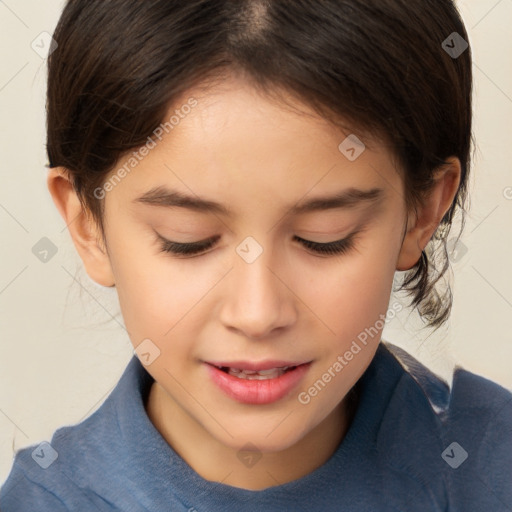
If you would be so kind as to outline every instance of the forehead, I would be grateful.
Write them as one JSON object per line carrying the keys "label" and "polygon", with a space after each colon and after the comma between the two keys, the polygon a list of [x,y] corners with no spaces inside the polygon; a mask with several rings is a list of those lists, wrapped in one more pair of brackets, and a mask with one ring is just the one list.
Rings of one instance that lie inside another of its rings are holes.
{"label": "forehead", "polygon": [[[211,199],[226,197],[233,204],[235,195],[243,194],[246,199],[259,197],[259,205],[270,206],[273,200],[288,203],[292,197],[297,201],[307,194],[318,197],[350,188],[371,190],[384,189],[393,185],[395,167],[392,155],[383,143],[359,134],[350,133],[330,123],[292,97],[288,97],[285,104],[262,95],[242,80],[233,79],[208,88],[201,87],[187,91],[169,108],[164,123],[173,118],[172,129],[168,126],[154,147],[137,166],[133,181],[137,186],[137,196],[155,204],[165,195],[167,203],[171,201],[165,189],[175,191],[173,201],[184,201],[178,195],[196,196],[197,212],[201,209],[200,202],[203,197],[204,212],[208,208],[213,212],[228,214],[227,208],[222,206],[222,199],[213,204]],[[309,211],[297,205],[294,214]],[[356,197],[352,194],[351,200],[347,196],[340,201],[347,204]],[[357,139],[363,145],[353,144]]]}
{"label": "forehead", "polygon": [[[340,137],[344,138],[353,132],[347,127],[344,131],[322,117],[310,107],[282,89],[272,91],[272,95],[258,91],[249,83],[235,76],[214,85],[197,87],[190,90],[179,98],[168,111],[167,118],[184,106],[193,98],[197,103],[181,120],[174,141],[178,144],[182,135],[189,144],[204,145],[227,142],[252,152],[274,146],[284,141],[289,149],[300,154],[302,149],[310,152],[312,144],[318,147],[338,145]],[[368,148],[376,142],[363,135]],[[274,144],[269,144],[271,138]]]}

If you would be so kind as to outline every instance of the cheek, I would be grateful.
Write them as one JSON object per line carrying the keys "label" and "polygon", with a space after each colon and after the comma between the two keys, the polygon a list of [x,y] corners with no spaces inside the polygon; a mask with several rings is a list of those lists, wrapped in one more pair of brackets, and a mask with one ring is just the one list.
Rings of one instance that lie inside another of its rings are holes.
{"label": "cheek", "polygon": [[153,265],[152,270],[138,273],[128,272],[118,293],[122,312],[126,326],[135,345],[137,338],[149,338],[155,340],[161,347],[170,336],[180,338],[180,334],[187,325],[190,330],[187,320],[187,314],[192,308],[198,297],[205,293],[194,283],[186,282],[183,276],[178,273],[158,272],[158,266]]}
{"label": "cheek", "polygon": [[381,314],[385,315],[389,304],[395,268],[394,263],[394,255],[395,249],[390,242],[394,237],[386,237],[385,232],[378,235],[368,236],[358,244],[354,252],[330,263],[319,263],[314,270],[315,274],[309,279],[303,282],[298,294],[326,327],[326,333],[330,332],[340,342],[335,348],[339,350],[366,329],[375,325]]}
{"label": "cheek", "polygon": [[158,246],[152,240],[143,239],[132,234],[124,236],[120,230],[112,240],[110,253],[120,305],[125,324],[134,345],[138,344],[142,339],[149,338],[154,340],[159,344],[176,331],[175,325],[179,324],[200,296],[204,294],[205,281],[190,279],[190,274],[184,273],[180,265],[173,265],[164,253],[158,252]]}
{"label": "cheek", "polygon": [[390,252],[388,239],[383,236],[364,243],[366,247],[358,246],[360,253],[356,253],[345,261],[341,260],[338,266],[326,274],[319,270],[324,276],[316,282],[321,283],[314,295],[309,295],[311,304],[315,303],[315,313],[327,328],[317,332],[326,333],[320,338],[317,350],[318,364],[304,388],[302,398],[308,400],[307,406],[299,400],[301,407],[307,408],[309,416],[314,422],[313,426],[331,412],[365,371],[373,358],[379,343],[389,302],[394,275],[393,256]]}

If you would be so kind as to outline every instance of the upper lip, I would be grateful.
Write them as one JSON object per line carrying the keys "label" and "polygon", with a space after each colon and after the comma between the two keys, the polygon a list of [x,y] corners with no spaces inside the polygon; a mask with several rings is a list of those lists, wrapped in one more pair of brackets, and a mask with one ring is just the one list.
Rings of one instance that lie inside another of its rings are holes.
{"label": "upper lip", "polygon": [[206,361],[206,363],[217,367],[223,367],[234,368],[242,370],[246,370],[255,371],[272,369],[276,368],[291,367],[302,365],[311,362],[309,361],[298,361],[268,360],[258,362],[244,361]]}

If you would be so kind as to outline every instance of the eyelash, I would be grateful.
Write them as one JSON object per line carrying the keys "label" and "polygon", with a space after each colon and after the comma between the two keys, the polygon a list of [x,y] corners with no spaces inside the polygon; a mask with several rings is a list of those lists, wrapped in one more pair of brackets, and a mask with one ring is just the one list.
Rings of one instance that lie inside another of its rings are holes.
{"label": "eyelash", "polygon": [[[294,236],[294,240],[298,241],[304,246],[314,252],[323,256],[328,256],[341,255],[350,251],[355,246],[354,239],[358,233],[354,232],[344,239],[337,241],[326,243],[317,243]],[[162,252],[171,253],[180,256],[199,256],[204,253],[213,246],[218,240],[220,236],[201,242],[191,243],[180,243],[169,241],[158,235],[162,243],[161,248]]]}

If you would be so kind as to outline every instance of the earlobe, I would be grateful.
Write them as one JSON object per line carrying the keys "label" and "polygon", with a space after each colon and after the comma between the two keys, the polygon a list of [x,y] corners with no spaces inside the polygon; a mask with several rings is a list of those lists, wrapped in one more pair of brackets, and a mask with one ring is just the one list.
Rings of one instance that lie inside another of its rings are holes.
{"label": "earlobe", "polygon": [[69,171],[61,167],[50,168],[47,178],[48,189],[58,210],[65,222],[75,246],[83,262],[89,277],[102,286],[109,287],[115,286],[115,282],[107,250],[104,246],[101,230],[89,212],[84,209],[74,189]]}
{"label": "earlobe", "polygon": [[430,241],[441,221],[452,205],[459,187],[461,176],[461,167],[460,160],[455,157],[450,157],[443,166],[438,169],[435,174],[435,183],[421,206],[416,213],[409,214],[401,249],[397,261],[396,270],[401,271],[409,270],[417,264],[421,257],[422,252]]}

